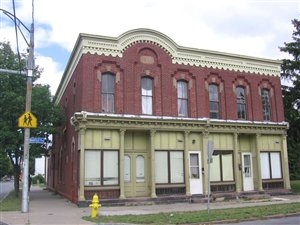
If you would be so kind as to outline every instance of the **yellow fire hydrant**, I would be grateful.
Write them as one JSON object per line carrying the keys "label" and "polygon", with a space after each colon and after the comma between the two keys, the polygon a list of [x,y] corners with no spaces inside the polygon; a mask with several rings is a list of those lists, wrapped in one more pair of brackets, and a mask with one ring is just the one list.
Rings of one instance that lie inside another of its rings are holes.
{"label": "yellow fire hydrant", "polygon": [[91,207],[92,211],[91,212],[91,217],[94,218],[98,216],[98,210],[101,206],[101,204],[99,204],[99,199],[97,194],[94,194],[92,201],[92,202],[93,203],[88,206]]}

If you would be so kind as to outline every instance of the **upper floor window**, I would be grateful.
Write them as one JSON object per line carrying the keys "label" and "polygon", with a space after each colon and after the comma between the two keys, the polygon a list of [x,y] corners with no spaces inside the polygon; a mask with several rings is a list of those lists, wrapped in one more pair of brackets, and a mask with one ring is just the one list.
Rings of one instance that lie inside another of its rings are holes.
{"label": "upper floor window", "polygon": [[209,87],[209,104],[210,114],[210,118],[214,118],[218,119],[219,117],[219,90],[218,85],[214,84],[210,84]]}
{"label": "upper floor window", "polygon": [[270,121],[271,119],[271,115],[270,98],[270,94],[268,89],[262,89],[261,94],[262,103],[263,115],[263,119],[266,121]]}
{"label": "upper floor window", "polygon": [[237,111],[238,119],[242,119],[245,120],[246,118],[246,103],[245,88],[241,87],[237,87],[236,90],[236,95],[237,107]]}
{"label": "upper floor window", "polygon": [[142,114],[148,114],[152,115],[153,113],[153,79],[149,77],[143,77],[141,80],[141,86],[142,104]]}
{"label": "upper floor window", "polygon": [[188,116],[188,93],[187,88],[188,90],[188,85],[186,81],[178,81],[177,84],[177,89],[178,107],[178,115],[181,116]]}
{"label": "upper floor window", "polygon": [[102,80],[101,78],[102,84],[102,112],[114,113],[114,108],[115,102],[114,104],[115,94],[115,77],[114,75],[109,73],[104,73],[106,74],[102,74]]}

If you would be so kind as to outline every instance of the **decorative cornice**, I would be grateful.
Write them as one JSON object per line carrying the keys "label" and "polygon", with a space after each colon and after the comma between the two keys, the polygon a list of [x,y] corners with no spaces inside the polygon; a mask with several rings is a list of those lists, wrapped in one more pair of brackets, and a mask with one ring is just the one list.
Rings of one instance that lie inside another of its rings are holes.
{"label": "decorative cornice", "polygon": [[79,36],[72,52],[55,97],[55,103],[59,102],[70,79],[82,55],[88,53],[107,56],[118,57],[122,57],[125,50],[137,43],[150,43],[158,46],[164,50],[170,57],[173,63],[177,64],[211,68],[252,73],[273,76],[280,76],[280,66],[282,62],[278,60],[272,60],[226,53],[179,46],[169,37],[157,31],[149,29],[135,29],[124,33],[118,37],[111,37],[87,34],[79,34]]}
{"label": "decorative cornice", "polygon": [[77,128],[83,123],[87,129],[116,129],[118,130],[123,128],[127,130],[147,130],[166,131],[199,132],[220,133],[225,133],[266,134],[264,133],[273,134],[278,134],[285,135],[288,128],[288,123],[284,122],[280,123],[270,122],[247,121],[223,120],[212,120],[205,118],[190,118],[155,116],[138,116],[132,115],[110,114],[99,113],[77,112],[72,118],[72,124]]}
{"label": "decorative cornice", "polygon": [[122,57],[125,50],[137,43],[150,43],[158,46],[169,54],[174,64],[180,64],[201,67],[208,67],[220,69],[253,73],[275,76],[280,76],[280,67],[281,61],[258,58],[227,53],[192,48],[179,46],[171,39],[167,36],[157,31],[148,29],[134,29],[136,30],[131,30],[123,34],[116,38],[101,36],[84,34],[80,34],[83,44],[83,49],[82,54],[88,53],[116,57]]}

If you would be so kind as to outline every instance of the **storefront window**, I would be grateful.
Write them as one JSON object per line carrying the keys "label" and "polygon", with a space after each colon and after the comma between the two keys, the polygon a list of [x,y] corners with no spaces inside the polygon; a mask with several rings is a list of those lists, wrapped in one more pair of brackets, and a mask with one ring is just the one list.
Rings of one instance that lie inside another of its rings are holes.
{"label": "storefront window", "polygon": [[118,185],[119,175],[118,177],[119,169],[118,151],[95,150],[85,150],[85,186],[97,186],[114,185]]}
{"label": "storefront window", "polygon": [[183,155],[183,151],[156,151],[155,153],[156,165],[156,183],[184,183],[184,170]]}

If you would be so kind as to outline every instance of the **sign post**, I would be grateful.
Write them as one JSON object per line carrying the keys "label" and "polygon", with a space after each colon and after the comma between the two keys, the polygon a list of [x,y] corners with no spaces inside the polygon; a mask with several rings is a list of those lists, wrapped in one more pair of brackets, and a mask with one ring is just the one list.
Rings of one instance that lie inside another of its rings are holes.
{"label": "sign post", "polygon": [[[34,125],[33,120],[27,120],[27,127],[25,127],[24,132],[24,145],[23,164],[24,162],[23,170],[23,174],[22,199],[22,203],[21,212],[26,213],[30,212],[29,211],[29,193],[28,195],[29,187],[29,153],[29,146],[30,132],[30,128],[34,128],[33,125]],[[26,102],[26,109],[25,107],[26,112],[31,112],[32,82],[33,84],[32,79],[34,67],[34,24],[32,21],[30,32],[29,54],[28,56],[27,63],[27,81]],[[33,11],[32,13],[32,19],[33,17]],[[38,124],[35,124],[35,128],[36,126]],[[25,119],[24,116],[23,119]],[[33,9],[33,4],[32,7]],[[26,118],[29,119],[31,118]],[[24,120],[23,123],[24,125]]]}
{"label": "sign post", "polygon": [[208,164],[208,193],[207,210],[209,214],[210,210],[210,196],[211,192],[210,179],[210,163],[211,165],[213,158],[212,160],[212,156],[214,151],[214,145],[212,140],[208,140],[207,146],[208,156],[207,162]]}
{"label": "sign post", "polygon": [[[29,110],[28,111],[21,115],[18,119],[18,127],[23,128],[24,128],[25,132],[24,133],[24,154],[23,158],[24,164],[23,169],[22,184],[22,207],[21,211],[26,214],[29,210],[29,197],[28,193],[29,189],[29,153],[30,143],[38,143],[36,142],[40,140],[32,140],[30,137],[30,128],[37,128],[37,118],[29,111],[31,107],[31,94],[30,92],[28,97],[28,93],[27,91],[26,102],[26,110]],[[30,90],[32,85],[31,81],[27,84],[27,90],[29,85]]]}

